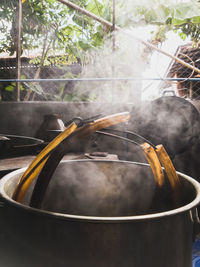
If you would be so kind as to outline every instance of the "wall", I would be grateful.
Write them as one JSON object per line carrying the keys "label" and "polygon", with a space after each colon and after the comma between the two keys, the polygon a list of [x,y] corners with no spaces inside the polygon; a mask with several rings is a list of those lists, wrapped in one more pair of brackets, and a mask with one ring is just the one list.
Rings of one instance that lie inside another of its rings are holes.
{"label": "wall", "polygon": [[[131,111],[131,120],[128,126],[133,131],[137,132],[137,117],[140,109],[134,105],[130,104],[123,104],[97,103],[84,103],[50,102],[23,102],[19,103],[13,102],[0,102],[0,133],[5,134],[12,134],[30,136],[34,136],[36,132],[43,120],[44,115],[52,113],[57,113],[61,115],[64,122],[66,122],[75,117],[80,116],[84,118],[88,118],[96,114],[108,115],[113,114],[118,112]],[[190,146],[185,152],[176,156],[173,160],[176,169],[193,177],[199,181],[200,167],[199,160],[200,142],[196,145]],[[116,142],[112,140],[112,146],[123,146],[129,154],[128,158],[134,161],[143,161],[144,159],[141,152],[133,145],[120,142],[116,138]],[[107,152],[107,147],[103,150]],[[106,142],[100,142],[103,143],[107,146]],[[121,151],[121,147],[117,149]],[[140,119],[138,123],[141,123]],[[108,139],[110,145],[110,138],[109,140]],[[138,156],[136,151],[138,151]]]}
{"label": "wall", "polygon": [[123,104],[97,103],[92,103],[80,102],[76,103],[68,102],[19,102],[21,103],[13,102],[0,102],[0,133],[5,134],[12,134],[30,136],[34,136],[36,131],[42,123],[44,115],[49,114],[56,113],[61,115],[63,121],[66,122],[75,117],[88,118],[97,114],[108,115],[119,112],[130,111],[134,107],[130,104]]}

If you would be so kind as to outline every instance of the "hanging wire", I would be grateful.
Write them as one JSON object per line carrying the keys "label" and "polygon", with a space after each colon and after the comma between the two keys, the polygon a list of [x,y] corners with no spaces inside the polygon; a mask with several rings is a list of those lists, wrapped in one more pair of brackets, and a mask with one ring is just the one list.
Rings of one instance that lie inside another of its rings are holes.
{"label": "hanging wire", "polygon": [[138,148],[139,149],[135,150],[135,152],[139,151],[143,151],[143,149],[140,144],[130,139],[114,134],[103,131],[96,131],[96,133],[100,135],[104,135],[110,137],[122,140],[133,144],[137,146]]}
{"label": "hanging wire", "polygon": [[[132,136],[136,137],[140,139],[140,143],[139,143],[131,139],[134,143],[135,142],[135,144],[140,145],[145,142],[149,144],[155,149],[156,149],[156,146],[144,137],[140,135],[137,133],[130,131],[125,130],[125,131],[120,130],[116,129],[106,129],[106,132],[114,132],[124,134],[130,134]],[[128,140],[130,140],[129,137]],[[127,139],[126,137],[125,139]]]}

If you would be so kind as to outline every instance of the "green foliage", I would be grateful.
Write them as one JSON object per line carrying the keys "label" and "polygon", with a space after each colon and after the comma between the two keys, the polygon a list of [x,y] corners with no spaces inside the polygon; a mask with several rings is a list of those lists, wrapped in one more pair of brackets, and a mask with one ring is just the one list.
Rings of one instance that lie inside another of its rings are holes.
{"label": "green foliage", "polygon": [[[68,65],[77,61],[77,57],[83,62],[87,56],[87,51],[102,45],[106,36],[110,31],[94,20],[62,4],[56,0],[26,0],[22,6],[23,8],[22,51],[26,51],[36,49],[43,50],[42,54],[29,62],[39,66],[60,65]],[[155,43],[161,42],[166,39],[166,31],[173,30],[179,34],[182,39],[189,37],[196,43],[200,41],[200,3],[196,0],[178,2],[173,0],[150,0],[146,1],[142,0],[130,0],[122,1],[116,1],[117,24],[122,27],[129,26],[147,25],[152,24],[158,26],[153,36]],[[0,52],[6,52],[13,55],[16,50],[17,44],[16,36],[17,36],[17,0],[1,0],[0,9]],[[74,3],[109,21],[112,21],[112,0],[70,0]],[[44,94],[42,87],[38,84],[34,83],[24,83],[25,89],[30,90],[40,95]],[[87,96],[79,96],[76,93],[63,96],[65,100],[70,101],[79,97],[84,100]],[[6,87],[7,91],[12,92],[16,85],[14,83]],[[65,91],[61,85],[60,94],[56,96],[59,100]]]}
{"label": "green foliage", "polygon": [[[99,23],[85,16],[81,15],[76,11],[71,9],[55,0],[26,0],[23,4],[23,20],[22,22],[23,26],[22,47],[23,51],[37,48],[41,48],[41,44],[47,39],[48,42],[52,42],[52,49],[61,51],[78,56],[77,50],[85,50],[101,44],[103,40],[103,32]],[[0,11],[0,31],[3,37],[0,41],[0,52],[9,52],[11,56],[16,50],[17,18],[17,5],[18,1],[10,0],[11,1],[1,0]],[[111,19],[111,11],[107,0],[82,0],[80,1],[73,1],[77,4],[106,19]],[[71,49],[71,47],[75,47],[77,49]]]}
{"label": "green foliage", "polygon": [[[26,0],[23,4],[23,30],[22,45],[23,51],[41,47],[45,40],[52,45],[49,47],[54,50],[58,50],[76,57],[81,57],[81,52],[102,45],[105,33],[102,25],[90,18],[83,15],[72,9],[71,9],[55,0]],[[155,34],[155,38],[160,39],[165,38],[163,32],[172,29],[178,32],[182,38],[189,36],[194,40],[198,41],[200,36],[199,32],[200,22],[200,4],[197,0],[193,0],[189,2],[177,2],[170,0],[149,0],[148,3],[143,1],[134,1],[117,1],[117,22],[122,26],[134,26],[144,24],[154,24],[162,27]],[[16,50],[17,1],[15,0],[1,0],[0,11],[0,31],[2,34],[2,38],[0,38],[0,52],[8,52],[12,55]],[[109,21],[112,21],[112,1],[108,0],[73,0],[74,3]],[[35,59],[39,64],[39,58]],[[163,30],[165,26],[167,30]],[[45,63],[48,64],[48,59]]]}
{"label": "green foliage", "polygon": [[43,95],[45,94],[40,84],[35,82],[36,83],[30,83],[24,82],[24,84],[27,88],[28,89],[33,92],[38,94],[39,95]]}
{"label": "green foliage", "polygon": [[[77,58],[72,54],[67,55],[53,56],[46,57],[44,61],[43,66],[58,65],[71,65],[73,63],[77,62]],[[39,65],[41,61],[41,56],[38,56],[32,59],[28,62],[36,65]]]}
{"label": "green foliage", "polygon": [[[99,46],[103,43],[105,33],[101,24],[90,18],[81,14],[74,10],[67,7],[56,0],[25,0],[22,5],[23,14],[22,19],[22,52],[37,49],[41,51],[41,55],[30,60],[30,62],[39,66],[60,65],[69,65],[77,61],[77,58],[84,60],[84,52],[92,48]],[[0,53],[5,52],[13,55],[17,49],[17,20],[18,0],[1,0],[0,9]],[[73,2],[78,5],[87,9],[97,15],[111,21],[111,8],[109,0],[74,0]],[[40,95],[46,96],[41,86],[37,83],[24,83],[26,91],[30,91]],[[14,83],[6,87],[6,90],[14,93],[15,83]],[[40,70],[39,69],[37,76],[38,78]]]}
{"label": "green foliage", "polygon": [[12,82],[11,85],[6,86],[5,89],[6,91],[13,92],[16,86],[16,83],[14,82]]}
{"label": "green foliage", "polygon": [[[14,92],[14,91],[16,87],[16,82],[11,82],[11,84],[5,87],[5,90],[9,92]],[[24,91],[24,88],[22,84],[20,84],[20,90],[23,91]],[[21,79],[26,79],[26,76],[25,75],[21,75]]]}
{"label": "green foliage", "polygon": [[175,1],[159,0],[149,0],[147,6],[143,3],[136,5],[135,9],[137,14],[137,19],[136,23],[150,24],[154,25],[158,25],[158,29],[154,34],[155,42],[156,40],[163,41],[165,38],[165,33],[170,30],[173,30],[179,34],[181,38],[185,39],[186,37],[190,37],[195,43],[199,42],[200,38],[200,5],[199,1],[195,0],[188,2],[183,1],[176,3]]}

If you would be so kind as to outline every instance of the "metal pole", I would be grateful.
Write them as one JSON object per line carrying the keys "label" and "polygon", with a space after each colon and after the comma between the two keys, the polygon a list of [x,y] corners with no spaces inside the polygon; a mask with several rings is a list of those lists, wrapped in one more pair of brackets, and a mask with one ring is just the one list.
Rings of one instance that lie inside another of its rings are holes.
{"label": "metal pole", "polygon": [[[21,0],[18,0],[18,6],[17,23],[17,51],[16,55],[17,61],[17,79],[19,80],[21,77],[21,45],[22,26],[22,4]],[[20,101],[20,82],[18,82],[17,85],[17,101]]]}

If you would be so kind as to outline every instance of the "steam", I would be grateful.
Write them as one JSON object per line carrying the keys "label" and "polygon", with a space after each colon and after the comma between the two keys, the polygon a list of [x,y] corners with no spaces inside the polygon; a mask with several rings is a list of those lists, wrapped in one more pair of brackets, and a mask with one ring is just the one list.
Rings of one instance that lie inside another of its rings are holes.
{"label": "steam", "polygon": [[[110,172],[114,169],[103,168],[91,163],[84,164],[74,164],[74,168],[62,165],[62,167],[56,171],[54,178],[49,187],[43,207],[45,209],[54,211],[84,215],[113,216],[134,215],[144,213],[148,208],[153,197],[155,186],[152,179],[152,174],[141,173],[138,169],[127,169],[119,165],[120,167],[115,166],[114,175]],[[88,52],[84,54],[84,64],[80,70],[80,65],[71,71],[76,75],[81,72],[80,77],[83,78],[134,78],[137,80],[131,81],[92,81],[66,84],[67,91],[69,96],[68,101],[88,101],[114,103],[131,103],[135,106],[140,105],[142,84],[140,80],[144,70],[147,66],[147,57],[144,46],[124,34],[117,32],[114,37],[116,44],[113,48],[113,36],[108,36],[105,41],[102,47]],[[186,128],[188,121],[184,117],[180,116],[181,112],[186,113],[185,109],[180,112],[172,109],[169,116],[168,108],[165,112],[160,112],[160,108],[154,109],[147,109],[146,106],[136,113],[132,112],[132,121],[128,126],[129,130],[132,130],[142,135],[155,144],[163,143],[169,154],[173,153],[175,146],[179,145],[181,139],[183,144],[188,137],[192,137],[192,132],[188,132]],[[68,114],[67,110],[62,109],[58,106],[54,108],[51,103],[48,108],[38,107],[38,113],[45,114],[60,111],[70,117],[64,117],[64,122],[76,116],[89,117],[101,113],[103,108],[99,106],[97,108],[81,105],[72,107],[73,111]],[[131,14],[130,10],[134,8],[137,4],[147,4],[150,6],[154,1],[140,0],[134,1],[134,6],[132,0],[123,1],[124,5],[124,13],[120,14],[119,19],[122,23],[126,22],[127,14]],[[57,93],[56,89],[57,83],[48,83],[44,86],[52,93]],[[35,75],[35,70],[30,71],[23,70],[28,79]],[[109,114],[113,113],[112,106],[107,105],[103,113]],[[129,27],[125,32],[130,33],[137,30]],[[27,117],[27,122],[31,120],[38,120],[36,115],[33,119]],[[137,29],[138,35],[145,29],[142,28]],[[50,79],[59,73],[52,72]],[[59,71],[62,75],[68,68]],[[21,120],[25,118],[25,114],[22,115]],[[130,155],[129,161],[133,159]]]}
{"label": "steam", "polygon": [[192,140],[198,139],[200,128],[200,120],[199,113],[192,104],[187,101],[187,100],[176,97],[163,97],[152,102],[142,108],[139,115],[138,114],[138,119],[141,123],[136,126],[138,132],[145,137],[151,141],[156,145],[160,143],[164,145],[168,153],[172,156],[176,154],[180,153],[189,148],[192,144]]}
{"label": "steam", "polygon": [[[138,43],[133,39],[119,32],[115,33],[115,37],[111,36],[107,39],[102,47],[87,53],[83,56],[86,63],[83,67],[81,78],[135,78],[135,81],[107,81],[103,82],[101,81],[82,83],[76,84],[75,89],[79,92],[79,96],[86,94],[92,101],[125,103],[136,102],[140,99],[141,89],[141,82],[137,81],[142,77],[142,73],[146,65],[144,57],[144,46]],[[113,49],[113,38],[115,38],[116,45]],[[133,30],[129,29],[126,33],[130,33]]]}
{"label": "steam", "polygon": [[94,163],[89,161],[85,162],[78,162],[73,162],[61,163],[54,176],[48,188],[42,208],[46,210],[78,215],[101,216],[125,216],[145,213],[151,204],[154,193],[155,187],[151,171],[140,169],[142,168],[132,164],[128,164],[107,162],[98,162]]}

